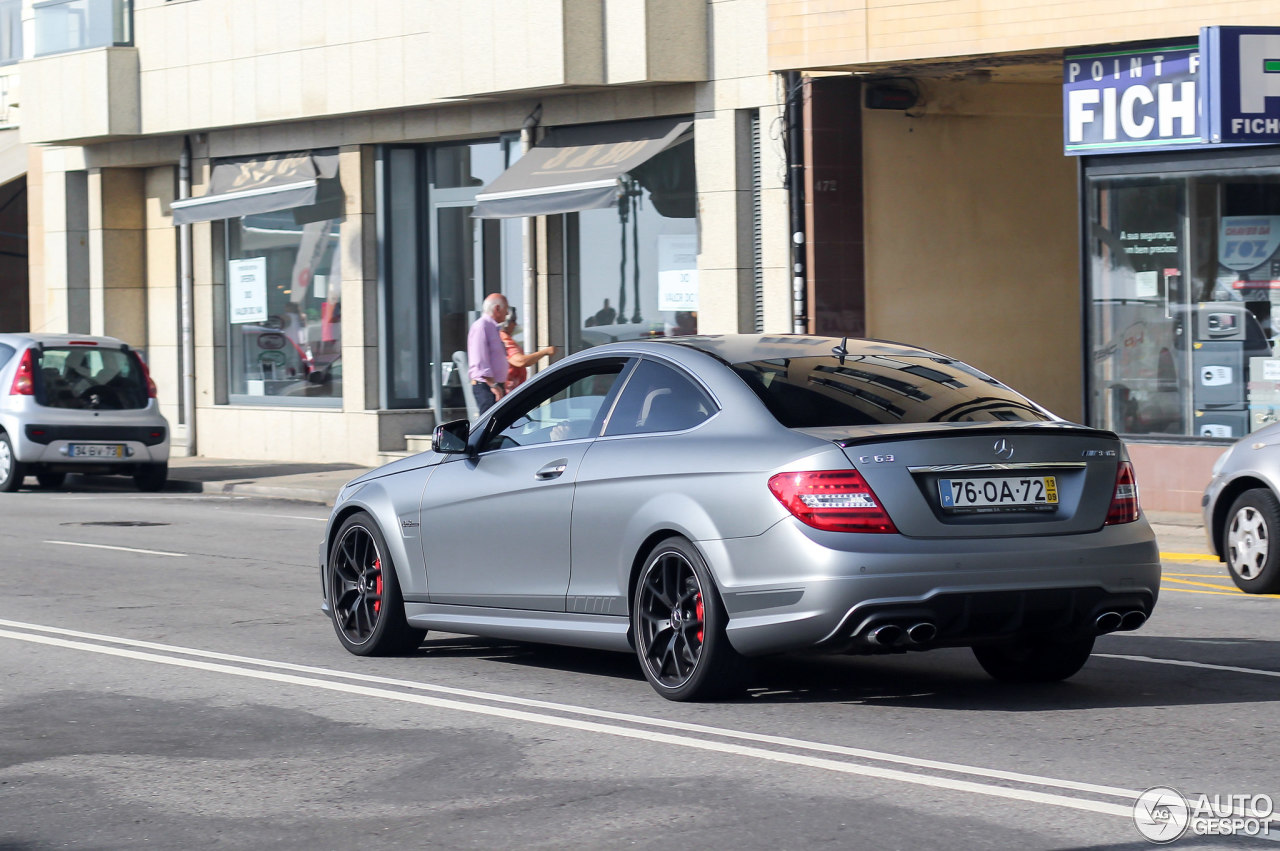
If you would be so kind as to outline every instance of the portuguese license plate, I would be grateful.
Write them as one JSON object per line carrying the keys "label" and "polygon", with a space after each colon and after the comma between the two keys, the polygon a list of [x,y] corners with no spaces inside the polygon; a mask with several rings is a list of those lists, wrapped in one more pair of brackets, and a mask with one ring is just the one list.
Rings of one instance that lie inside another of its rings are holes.
{"label": "portuguese license plate", "polygon": [[82,458],[124,458],[124,446],[119,444],[69,444],[69,453],[71,457]]}
{"label": "portuguese license plate", "polygon": [[941,507],[948,511],[991,511],[1054,510],[1059,502],[1055,476],[1013,476],[1009,477],[990,477],[955,479],[943,479],[938,482]]}

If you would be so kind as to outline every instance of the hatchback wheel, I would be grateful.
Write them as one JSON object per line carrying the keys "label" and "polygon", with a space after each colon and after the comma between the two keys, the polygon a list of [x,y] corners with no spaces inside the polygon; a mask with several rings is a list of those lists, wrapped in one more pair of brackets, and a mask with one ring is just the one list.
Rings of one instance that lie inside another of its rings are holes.
{"label": "hatchback wheel", "polygon": [[21,487],[26,475],[26,465],[16,459],[9,437],[6,433],[0,433],[0,492],[12,492]]}
{"label": "hatchback wheel", "polygon": [[1270,489],[1256,488],[1245,492],[1236,499],[1228,513],[1222,535],[1227,566],[1234,582],[1242,590],[1249,593],[1263,594],[1280,592],[1280,541],[1272,540],[1280,531],[1280,503]]}
{"label": "hatchback wheel", "polygon": [[992,645],[980,645],[972,648],[977,660],[987,673],[995,679],[1007,682],[1032,683],[1056,682],[1071,677],[1084,666],[1092,652],[1095,637],[1090,636],[1080,639],[1067,641],[1048,639]]}
{"label": "hatchback wheel", "polygon": [[327,591],[333,623],[339,640],[353,654],[364,656],[397,655],[417,649],[426,631],[408,626],[394,567],[381,532],[368,514],[359,512],[346,519],[332,539],[327,574]]}
{"label": "hatchback wheel", "polygon": [[695,700],[723,696],[741,689],[746,679],[746,662],[730,645],[725,632],[727,617],[709,572],[697,550],[685,539],[672,537],[662,542],[648,557],[637,584],[632,609],[632,627],[638,657],[646,677],[658,693],[671,700]]}

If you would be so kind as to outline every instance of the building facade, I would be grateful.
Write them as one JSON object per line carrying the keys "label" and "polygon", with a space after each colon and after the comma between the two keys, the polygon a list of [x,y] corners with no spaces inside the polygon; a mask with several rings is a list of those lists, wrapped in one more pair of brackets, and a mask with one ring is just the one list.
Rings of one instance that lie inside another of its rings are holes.
{"label": "building facade", "polygon": [[20,63],[26,102],[21,135],[31,147],[31,329],[112,334],[146,352],[178,449],[214,457],[371,463],[415,446],[411,437],[466,412],[465,335],[487,293],[503,292],[515,308],[526,350],[554,344],[558,356],[609,340],[698,331],[789,330],[792,307],[783,156],[774,136],[783,105],[777,76],[768,72],[765,0],[466,0],[372,0],[368,3],[234,0],[44,0],[22,7],[35,46]]}
{"label": "building facade", "polygon": [[848,304],[862,304],[868,335],[925,344],[966,359],[1069,418],[1119,432],[1130,445],[1147,509],[1196,511],[1214,460],[1229,442],[1276,419],[1280,408],[1280,358],[1276,357],[1280,264],[1280,97],[1272,97],[1267,59],[1280,56],[1274,33],[1280,2],[1151,2],[984,3],[977,0],[812,2],[775,0],[769,4],[769,67],[805,80],[809,281],[819,319]]}

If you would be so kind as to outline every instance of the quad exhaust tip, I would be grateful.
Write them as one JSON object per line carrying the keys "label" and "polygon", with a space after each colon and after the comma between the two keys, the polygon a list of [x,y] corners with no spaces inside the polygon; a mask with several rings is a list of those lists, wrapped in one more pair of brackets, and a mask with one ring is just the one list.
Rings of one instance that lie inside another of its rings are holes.
{"label": "quad exhaust tip", "polygon": [[1147,619],[1147,615],[1143,611],[1134,610],[1123,614],[1120,629],[1126,631],[1135,630],[1141,627]]}
{"label": "quad exhaust tip", "polygon": [[872,629],[867,636],[869,642],[877,646],[890,647],[897,643],[903,636],[904,632],[901,627],[894,624],[887,624]]}
{"label": "quad exhaust tip", "polygon": [[914,644],[925,644],[933,641],[937,634],[937,628],[933,623],[927,622],[922,622],[914,625],[907,630],[907,637],[910,642]]}
{"label": "quad exhaust tip", "polygon": [[1120,613],[1113,611],[1106,611],[1096,617],[1095,624],[1099,633],[1109,633],[1120,629],[1123,623],[1123,619]]}

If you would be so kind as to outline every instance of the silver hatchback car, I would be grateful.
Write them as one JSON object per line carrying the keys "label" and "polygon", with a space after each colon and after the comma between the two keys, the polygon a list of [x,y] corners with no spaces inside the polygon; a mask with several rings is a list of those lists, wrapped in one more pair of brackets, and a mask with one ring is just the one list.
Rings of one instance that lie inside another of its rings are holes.
{"label": "silver hatchback car", "polygon": [[614,343],[572,355],[515,391],[474,422],[458,421],[438,427],[433,450],[376,469],[346,485],[339,495],[320,549],[322,592],[340,642],[358,656],[417,649],[426,630],[635,652],[655,691],[675,701],[724,694],[746,682],[746,658],[784,652],[887,653],[970,646],[988,674],[1014,682],[1069,678],[1086,663],[1098,634],[1141,627],[1156,605],[1161,567],[1155,537],[1140,511],[1132,467],[1116,434],[1063,421],[983,372],[933,351],[876,341],[794,336],[728,335]]}
{"label": "silver hatchback car", "polygon": [[68,472],[131,475],[141,491],[161,490],[167,480],[170,439],[168,423],[158,409],[155,386],[141,357],[121,340],[102,336],[14,333],[0,334],[0,493],[19,489],[28,475],[34,475],[43,487],[60,487]]}
{"label": "silver hatchback car", "polygon": [[1280,515],[1280,422],[1244,436],[1224,452],[1212,467],[1212,476],[1202,498],[1203,519],[1210,549],[1224,561],[1235,584],[1246,593],[1268,594],[1280,592]]}

